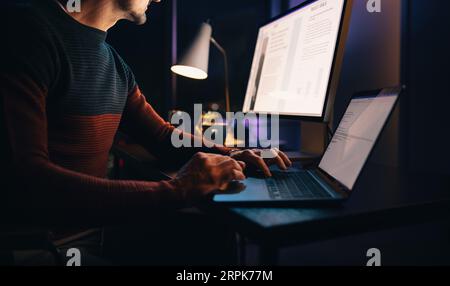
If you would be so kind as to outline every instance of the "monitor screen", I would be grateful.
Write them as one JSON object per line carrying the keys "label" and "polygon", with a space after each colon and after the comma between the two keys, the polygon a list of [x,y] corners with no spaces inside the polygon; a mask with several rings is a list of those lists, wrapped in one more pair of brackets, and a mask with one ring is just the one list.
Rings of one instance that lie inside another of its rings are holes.
{"label": "monitor screen", "polygon": [[399,93],[399,91],[394,89],[392,90],[384,90],[380,94],[371,96],[357,97],[352,100],[337,130],[320,163],[319,168],[327,173],[351,191],[357,179],[365,164],[397,101]]}
{"label": "monitor screen", "polygon": [[243,109],[244,112],[268,113],[276,113],[282,115],[312,117],[322,117],[324,112],[339,33],[343,16],[345,0],[318,0],[310,3],[260,28]]}

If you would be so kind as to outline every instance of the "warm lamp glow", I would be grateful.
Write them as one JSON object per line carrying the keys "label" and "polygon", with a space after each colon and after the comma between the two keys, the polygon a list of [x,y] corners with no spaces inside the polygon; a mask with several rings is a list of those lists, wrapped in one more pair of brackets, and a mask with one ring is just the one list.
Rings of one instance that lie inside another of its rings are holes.
{"label": "warm lamp glow", "polygon": [[189,78],[199,80],[203,80],[207,78],[208,74],[204,71],[198,68],[182,65],[175,65],[171,67],[172,72],[173,72],[179,75]]}

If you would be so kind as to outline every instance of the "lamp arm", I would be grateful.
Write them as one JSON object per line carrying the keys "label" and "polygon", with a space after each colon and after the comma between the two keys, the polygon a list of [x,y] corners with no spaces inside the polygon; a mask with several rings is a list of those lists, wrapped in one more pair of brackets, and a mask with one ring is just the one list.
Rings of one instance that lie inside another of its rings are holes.
{"label": "lamp arm", "polygon": [[225,88],[226,108],[226,112],[231,112],[230,92],[229,85],[229,75],[228,58],[226,50],[212,37],[211,36],[211,41],[214,46],[221,52],[224,58],[225,79]]}

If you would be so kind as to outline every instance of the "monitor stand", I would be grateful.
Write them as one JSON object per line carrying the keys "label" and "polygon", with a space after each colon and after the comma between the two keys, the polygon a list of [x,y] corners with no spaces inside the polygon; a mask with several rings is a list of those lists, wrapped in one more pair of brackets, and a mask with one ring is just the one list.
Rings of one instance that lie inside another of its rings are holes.
{"label": "monitor stand", "polygon": [[295,152],[288,152],[288,156],[294,161],[301,162],[312,163],[320,161],[321,158],[325,151],[329,141],[331,139],[330,132],[329,123],[323,123],[301,121],[301,146],[299,151]]}

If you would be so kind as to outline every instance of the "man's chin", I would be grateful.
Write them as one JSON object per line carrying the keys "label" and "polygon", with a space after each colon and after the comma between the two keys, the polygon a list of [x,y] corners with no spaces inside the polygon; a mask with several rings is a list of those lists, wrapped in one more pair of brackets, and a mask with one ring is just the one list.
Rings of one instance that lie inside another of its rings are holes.
{"label": "man's chin", "polygon": [[130,20],[136,24],[138,25],[142,25],[146,23],[147,21],[147,15],[145,13],[143,14],[138,15],[134,14],[136,15],[131,15],[131,19]]}

